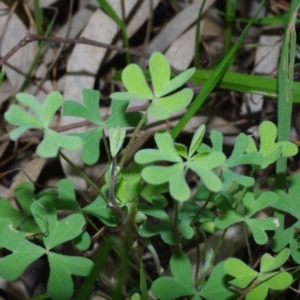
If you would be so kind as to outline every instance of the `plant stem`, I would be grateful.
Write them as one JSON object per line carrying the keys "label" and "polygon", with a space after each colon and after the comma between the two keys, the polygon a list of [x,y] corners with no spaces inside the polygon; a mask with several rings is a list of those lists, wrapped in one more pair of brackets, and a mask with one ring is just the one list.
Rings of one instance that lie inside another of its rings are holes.
{"label": "plant stem", "polygon": [[247,227],[245,221],[243,224],[243,233],[245,240],[245,242],[247,250],[249,262],[249,265],[252,265],[252,255],[250,246],[248,238]]}
{"label": "plant stem", "polygon": [[97,193],[101,196],[106,203],[108,205],[109,205],[109,201],[107,197],[103,194],[96,184],[82,171],[71,161],[65,156],[61,150],[59,150],[59,155],[72,167],[75,172],[85,180],[86,180],[87,183],[95,189]]}
{"label": "plant stem", "polygon": [[116,158],[114,157],[112,158],[110,174],[109,193],[109,202],[108,206],[114,209],[119,217],[119,220],[120,218],[122,225],[125,221],[125,217],[124,214],[122,210],[118,204],[115,198],[115,193],[114,193],[116,181],[117,181],[116,168]]}
{"label": "plant stem", "polygon": [[111,155],[109,148],[107,139],[105,133],[104,129],[102,132],[102,139],[105,149],[107,156],[109,166],[110,165],[112,160]]}
{"label": "plant stem", "polygon": [[174,206],[173,223],[172,228],[176,239],[175,252],[177,252],[181,251],[180,239],[179,228],[178,230],[179,214],[179,202],[175,200],[174,202]]}

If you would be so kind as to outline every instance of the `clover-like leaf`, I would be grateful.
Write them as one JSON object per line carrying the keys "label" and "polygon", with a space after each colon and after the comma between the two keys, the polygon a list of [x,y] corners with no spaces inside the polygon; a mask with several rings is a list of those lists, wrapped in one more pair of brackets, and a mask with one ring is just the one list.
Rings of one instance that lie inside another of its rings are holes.
{"label": "clover-like leaf", "polygon": [[[176,245],[176,238],[173,232],[173,225],[172,221],[164,210],[163,201],[156,197],[152,197],[152,206],[148,204],[143,203],[139,204],[139,212],[157,219],[161,221],[154,225],[143,224],[139,230],[139,234],[144,237],[151,237],[159,234],[164,242],[170,245]],[[179,212],[179,221],[178,228],[180,233],[187,239],[193,238],[194,233],[193,228],[189,225],[194,215],[190,212],[185,211],[185,208]]]}
{"label": "clover-like leaf", "polygon": [[75,137],[64,136],[48,128],[56,111],[62,106],[63,99],[60,93],[55,91],[48,94],[43,105],[33,96],[25,93],[20,93],[16,95],[18,101],[30,108],[36,115],[35,117],[17,106],[13,104],[5,114],[6,120],[12,124],[18,126],[10,132],[10,139],[15,140],[26,131],[32,128],[39,128],[44,130],[44,138],[37,149],[37,153],[42,157],[51,157],[56,156],[59,148],[64,148],[68,150],[76,150],[81,147],[81,140]]}
{"label": "clover-like leaf", "polygon": [[236,278],[232,280],[231,279],[230,283],[240,288],[244,288],[248,286],[258,275],[258,274],[259,273],[252,269],[248,266],[242,261],[238,259],[234,258],[230,258],[226,260],[224,264],[224,268],[227,274],[231,275],[231,276]]}
{"label": "clover-like leaf", "polygon": [[151,286],[151,290],[155,297],[163,300],[174,299],[183,296],[187,296],[194,295],[197,293],[195,288],[193,284],[192,275],[191,265],[189,260],[187,256],[182,252],[172,255],[170,262],[170,267],[174,278],[170,277],[161,277],[155,280]]}
{"label": "clover-like leaf", "polygon": [[229,283],[225,280],[227,273],[225,272],[224,265],[225,261],[222,261],[215,266],[207,281],[201,289],[199,293],[199,295],[205,298],[206,299],[214,300],[218,300],[222,298],[225,299],[236,299],[237,297],[237,293],[229,288],[230,287]]}
{"label": "clover-like leaf", "polygon": [[21,275],[29,265],[44,254],[45,254],[45,249],[32,243],[25,238],[24,233],[19,231],[14,228],[10,220],[5,218],[0,218],[0,246],[13,252],[0,260],[0,277],[6,280],[14,280],[21,276]]}
{"label": "clover-like leaf", "polygon": [[221,152],[213,152],[211,153],[198,159],[194,158],[193,160],[186,163],[187,167],[188,167],[196,173],[197,173],[200,178],[201,178],[208,189],[215,192],[220,191],[222,187],[222,183],[219,177],[211,170],[222,165],[223,165],[226,159],[225,155]]}
{"label": "clover-like leaf", "polygon": [[279,268],[280,267],[286,262],[290,255],[290,250],[286,248],[287,249],[283,249],[280,253],[277,254],[275,258],[268,253],[265,253],[262,257],[260,263],[260,272],[269,272]]}
{"label": "clover-like leaf", "polygon": [[245,215],[246,217],[251,216],[267,207],[272,206],[275,204],[278,199],[278,196],[273,192],[269,191],[262,194],[255,200],[254,198],[254,194],[252,190],[248,190],[245,194],[243,201],[245,209]]}
{"label": "clover-like leaf", "polygon": [[70,299],[73,293],[73,289],[72,274],[80,276],[88,276],[91,271],[93,266],[93,262],[87,258],[81,257],[72,257],[51,252],[48,255],[48,259],[50,267],[50,274],[47,286],[48,294],[54,299]]}
{"label": "clover-like leaf", "polygon": [[49,158],[49,157],[53,157],[57,155],[59,148],[62,148],[68,150],[76,150],[80,148],[82,144],[81,139],[75,136],[66,136],[59,133],[51,129],[46,128],[44,131],[44,138],[37,148],[37,152],[39,156]]}
{"label": "clover-like leaf", "polygon": [[189,68],[191,69],[186,70],[169,81],[168,83],[163,89],[160,94],[160,97],[170,93],[170,92],[174,91],[179,88],[184,84],[191,78],[194,73],[196,69],[194,68]]}
{"label": "clover-like leaf", "polygon": [[160,120],[164,120],[170,117],[171,113],[181,110],[188,106],[191,101],[193,96],[193,92],[189,88],[185,88],[169,96],[164,96],[166,97],[159,98],[153,101],[152,102],[147,111],[149,115],[155,118]]}
{"label": "clover-like leaf", "polygon": [[271,192],[267,193],[267,195],[263,196],[263,193],[255,202],[253,192],[249,191],[246,195],[245,206],[245,212],[244,216],[241,215],[233,209],[231,205],[225,197],[218,197],[215,201],[218,208],[222,211],[223,215],[215,219],[215,223],[217,227],[223,229],[228,227],[234,224],[239,222],[244,221],[250,229],[253,235],[255,242],[259,244],[266,244],[268,236],[267,238],[266,230],[275,230],[279,228],[279,223],[278,219],[274,218],[256,219],[250,217],[256,213],[258,208],[264,208],[270,205],[275,202],[277,198],[275,194]]}
{"label": "clover-like leaf", "polygon": [[56,246],[65,242],[73,239],[79,235],[83,230],[85,224],[85,220],[81,213],[75,213],[59,221],[57,219],[57,215],[56,210],[51,202],[46,199],[41,198],[37,203],[37,201],[32,204],[31,209],[33,215],[42,232],[47,233],[43,238],[44,243],[47,250],[49,250]]}
{"label": "clover-like leaf", "polygon": [[140,67],[134,64],[129,65],[122,71],[122,80],[124,85],[128,92],[118,92],[110,95],[111,98],[117,100],[135,100],[139,99],[144,100],[151,100],[152,102],[148,109],[148,113],[155,118],[163,120],[169,118],[170,114],[186,107],[191,101],[193,94],[190,89],[184,89],[172,95],[167,95],[182,86],[193,74],[196,70],[193,68],[188,70],[179,75],[171,80],[170,79],[170,66],[165,56],[155,51],[150,57],[149,66],[153,87],[153,93],[150,89],[147,83],[143,72]]}
{"label": "clover-like leaf", "polygon": [[[291,156],[297,154],[298,150],[295,144],[288,141],[277,143],[275,142],[277,135],[277,128],[275,124],[269,121],[265,121],[260,124],[259,128],[260,138],[260,147],[259,151],[263,156],[263,162],[257,166],[263,169],[269,165],[274,162],[281,156]],[[253,138],[249,137],[250,142],[246,150],[249,152],[257,151]]]}
{"label": "clover-like leaf", "polygon": [[99,103],[100,95],[99,91],[90,89],[83,89],[82,92],[83,99],[84,101],[84,105],[81,104],[76,101],[70,100],[66,100],[64,103],[63,108],[63,112],[65,116],[75,116],[83,118],[90,121],[91,122],[98,125],[101,125],[103,121],[99,112]]}
{"label": "clover-like leaf", "polygon": [[256,243],[260,245],[265,244],[267,243],[268,239],[268,237],[265,231],[268,230],[275,230],[279,228],[279,223],[278,219],[274,218],[271,218],[257,219],[250,218],[245,220],[245,222],[250,229],[253,235],[253,237]]}
{"label": "clover-like leaf", "polygon": [[99,111],[99,103],[100,95],[99,91],[88,89],[84,89],[82,93],[84,105],[72,100],[68,100],[64,102],[64,115],[69,116],[74,116],[83,118],[93,123],[96,127],[84,133],[72,133],[71,136],[79,137],[83,143],[83,149],[81,155],[83,162],[89,165],[95,164],[99,158],[100,154],[100,149],[99,145],[104,129],[107,128],[122,126],[120,127],[136,127],[142,117],[142,113],[136,112],[126,113],[126,109],[130,101],[112,101],[112,110],[111,114],[107,120],[103,121]]}
{"label": "clover-like leaf", "polygon": [[83,208],[83,211],[95,216],[99,218],[102,222],[108,226],[114,227],[118,225],[119,224],[119,220],[112,209],[107,207],[107,205],[103,199],[99,196],[91,203]]}

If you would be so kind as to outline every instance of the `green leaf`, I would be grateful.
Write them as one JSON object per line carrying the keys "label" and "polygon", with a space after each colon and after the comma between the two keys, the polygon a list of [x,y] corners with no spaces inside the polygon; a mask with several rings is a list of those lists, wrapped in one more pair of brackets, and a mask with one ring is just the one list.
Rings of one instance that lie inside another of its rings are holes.
{"label": "green leaf", "polygon": [[186,163],[187,167],[194,171],[201,178],[208,189],[215,192],[220,191],[222,187],[222,183],[220,179],[211,169],[213,169],[220,166],[225,162],[226,158],[224,154],[220,152],[213,152],[209,154],[208,155],[201,158],[193,161],[189,161]]}
{"label": "green leaf", "polygon": [[110,149],[112,157],[115,158],[117,154],[120,150],[124,142],[124,141],[126,134],[126,129],[119,126],[115,128],[111,127],[109,131],[109,135]]}
{"label": "green leaf", "polygon": [[240,288],[246,288],[258,275],[258,273],[245,264],[245,263],[238,259],[234,258],[230,258],[225,261],[224,266],[226,273],[237,279],[235,279],[230,281],[230,283]]}
{"label": "green leaf", "polygon": [[3,247],[13,252],[13,253],[0,259],[0,276],[5,280],[16,280],[25,270],[28,266],[30,264],[36,260],[44,254],[45,254],[45,249],[30,242],[24,237],[24,233],[17,230],[13,227],[12,223],[9,219],[1,218],[0,221],[0,247]]}
{"label": "green leaf", "polygon": [[4,115],[6,121],[14,125],[26,128],[43,128],[44,126],[43,122],[39,119],[38,118],[31,115],[18,106],[13,104],[14,105],[11,105],[9,109]]}
{"label": "green leaf", "polygon": [[185,201],[189,199],[190,195],[191,194],[190,189],[185,179],[184,174],[183,165],[182,168],[176,170],[176,173],[174,170],[174,175],[171,179],[170,177],[170,193],[173,198],[179,201]]}
{"label": "green leaf", "polygon": [[273,207],[284,212],[286,212],[298,219],[300,219],[300,215],[299,196],[300,174],[300,173],[297,174],[292,176],[292,178],[289,187],[289,193],[285,193],[284,191],[280,190],[276,190],[277,197],[281,200],[272,205],[274,206]]}
{"label": "green leaf", "polygon": [[261,141],[260,146],[260,151],[264,156],[272,151],[276,150],[274,149],[273,149],[277,135],[277,128],[275,124],[269,121],[265,121],[260,124],[259,129],[260,137]]}
{"label": "green leaf", "polygon": [[276,290],[282,290],[286,289],[291,285],[293,281],[293,277],[290,273],[286,272],[281,272],[268,279],[265,283],[268,287],[269,289]]}
{"label": "green leaf", "polygon": [[72,257],[55,253],[49,252],[48,257],[50,268],[50,273],[49,280],[47,285],[47,289],[49,294],[53,299],[60,300],[65,300],[70,299],[73,293],[73,284],[71,275],[86,276],[91,272],[93,266],[93,262],[87,258],[81,257]]}
{"label": "green leaf", "polygon": [[99,218],[104,224],[108,226],[113,227],[117,226],[119,224],[119,220],[117,216],[115,215],[113,210],[110,208],[108,208],[104,200],[99,196],[91,203],[83,208],[83,211],[88,213]]}
{"label": "green leaf", "polygon": [[249,217],[262,210],[266,208],[266,207],[273,206],[276,202],[278,199],[277,195],[273,192],[266,192],[262,194],[255,200],[254,199],[254,195],[253,191],[248,190],[245,195],[243,199],[243,201],[245,209],[245,217]]}
{"label": "green leaf", "polygon": [[174,143],[174,147],[177,153],[182,157],[186,159],[188,159],[187,148],[185,145],[177,143]]}
{"label": "green leaf", "polygon": [[43,121],[44,117],[45,117],[44,114],[43,107],[39,100],[37,98],[32,95],[24,93],[20,93],[16,94],[16,99],[21,103],[29,108],[36,114],[37,118]]}
{"label": "green leaf", "polygon": [[190,262],[187,256],[182,252],[172,255],[170,262],[170,267],[174,278],[166,277],[161,277],[155,280],[151,286],[151,290],[155,297],[162,299],[174,299],[182,296],[189,295],[194,295],[196,292],[195,288],[193,285],[191,266]]}
{"label": "green leaf", "polygon": [[160,94],[160,97],[170,93],[170,92],[174,91],[179,88],[191,78],[194,73],[196,69],[195,68],[191,68],[187,70],[178,75],[168,82],[162,90]]}
{"label": "green leaf", "polygon": [[126,110],[128,106],[130,101],[120,101],[112,100],[111,107],[111,113],[109,117],[105,122],[105,127],[107,128],[120,126],[123,127],[136,127],[140,121],[143,115],[142,113],[138,112],[126,112]]}
{"label": "green leaf", "polygon": [[147,111],[149,115],[159,120],[164,120],[170,117],[171,113],[173,113],[181,110],[188,106],[191,101],[193,97],[193,93],[191,89],[185,88],[169,96],[159,98],[152,102]]}
{"label": "green leaf", "polygon": [[260,272],[269,272],[279,268],[280,267],[286,262],[289,257],[290,253],[290,250],[286,248],[287,249],[283,249],[280,253],[277,254],[275,258],[269,254],[267,253],[264,254],[261,259],[260,268]]}
{"label": "green leaf", "polygon": [[30,207],[33,201],[36,197],[33,192],[34,191],[34,187],[33,183],[29,182],[20,182],[14,189],[14,194],[17,200],[20,207],[26,216],[30,216],[31,214]]}
{"label": "green leaf", "polygon": [[226,163],[227,167],[232,167],[245,164],[256,165],[260,165],[262,162],[263,158],[261,154],[261,153],[254,152],[246,153],[245,152],[249,144],[249,139],[245,134],[241,133],[242,134],[239,134],[235,142],[234,148],[232,153],[230,157],[228,159]]}
{"label": "green leaf", "polygon": [[46,96],[46,98],[43,107],[43,118],[44,126],[47,127],[49,126],[52,120],[55,113],[61,106],[63,102],[63,98],[61,94],[59,92],[55,91],[51,92]]}
{"label": "green leaf", "polygon": [[148,96],[127,92],[115,92],[110,95],[110,97],[113,101],[124,100],[122,101],[137,100],[149,100],[153,97]]}
{"label": "green leaf", "polygon": [[246,296],[246,300],[265,300],[267,296],[268,292],[268,288],[267,288],[266,284],[262,283],[251,290]]}
{"label": "green leaf", "polygon": [[222,152],[223,148],[223,134],[221,132],[214,130],[212,130],[210,134],[210,137],[214,151]]}
{"label": "green leaf", "polygon": [[[122,75],[122,81],[126,89],[131,93],[147,97],[147,99],[151,99],[153,96],[151,91],[147,83],[144,75],[141,69],[138,65],[134,64],[130,64],[123,70]],[[126,99],[129,100],[131,99]]]}
{"label": "green leaf", "polygon": [[73,240],[74,243],[77,248],[78,249],[82,251],[87,251],[91,244],[91,238],[87,232],[83,232]]}
{"label": "green leaf", "polygon": [[167,167],[157,166],[150,166],[143,169],[142,174],[143,179],[147,182],[151,184],[157,185],[160,184],[170,181],[171,178],[175,175],[176,175],[176,172],[182,172],[183,167],[179,164],[175,164],[175,165]]}
{"label": "green leaf", "polygon": [[73,239],[82,233],[83,228],[85,224],[85,220],[81,213],[76,213],[69,216],[59,221],[57,219],[56,209],[55,209],[53,204],[45,199],[41,198],[38,202],[34,202],[31,206],[31,210],[34,217],[42,232],[47,233],[43,238],[44,243],[47,250],[49,250],[60,244]]}
{"label": "green leaf", "polygon": [[205,133],[205,125],[203,124],[197,129],[193,136],[193,137],[189,150],[189,157],[192,157],[197,150],[201,143]]}
{"label": "green leaf", "polygon": [[260,245],[267,243],[268,239],[268,237],[265,231],[266,230],[274,230],[278,229],[279,225],[278,219],[272,218],[267,218],[263,219],[246,219],[245,221],[246,223],[249,227],[252,232],[255,242]]}
{"label": "green leaf", "polygon": [[121,173],[118,177],[118,179],[117,183],[115,187],[115,194],[117,198],[117,199],[123,203],[127,203],[133,201],[137,198],[140,193],[142,187],[141,184],[141,169],[139,165],[135,164],[131,167],[131,168],[130,172],[127,171],[123,169]]}
{"label": "green leaf", "polygon": [[38,145],[37,152],[39,156],[47,158],[51,157],[55,157],[57,155],[59,148],[63,148],[64,149],[73,151],[78,149],[82,146],[82,142],[80,138],[76,136],[69,136],[63,135],[51,129],[45,129],[44,134],[44,138],[42,142]]}
{"label": "green leaf", "polygon": [[231,299],[236,299],[237,297],[237,293],[229,288],[230,286],[227,280],[225,280],[228,275],[225,271],[224,265],[225,261],[218,263],[214,268],[207,281],[201,289],[199,293],[199,295],[205,298],[210,300]]}
{"label": "green leaf", "polygon": [[215,200],[216,205],[218,208],[223,214],[223,215],[215,219],[215,223],[218,228],[223,229],[224,229],[236,223],[243,221],[244,219],[241,215],[234,210],[229,202],[225,197],[221,196],[216,199]]}
{"label": "green leaf", "polygon": [[164,55],[158,52],[154,52],[151,56],[149,62],[149,68],[155,97],[161,97],[161,92],[168,83],[170,80],[170,74],[171,72],[169,63]]}
{"label": "green leaf", "polygon": [[284,157],[288,157],[295,156],[298,152],[299,150],[296,144],[292,142],[288,141],[284,141],[282,142],[278,142],[278,145],[281,146],[282,146],[282,156]]}
{"label": "green leaf", "polygon": [[83,144],[83,148],[81,153],[81,157],[83,162],[88,165],[92,165],[96,163],[98,160],[100,156],[100,146],[99,146],[102,135],[103,130],[100,126],[89,131],[82,133],[71,133],[70,136],[76,136],[80,138],[82,140]]}

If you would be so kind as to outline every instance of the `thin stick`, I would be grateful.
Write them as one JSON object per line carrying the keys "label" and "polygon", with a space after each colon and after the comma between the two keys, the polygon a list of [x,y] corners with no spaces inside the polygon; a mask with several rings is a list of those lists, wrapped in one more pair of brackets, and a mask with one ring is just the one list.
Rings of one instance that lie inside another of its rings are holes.
{"label": "thin stick", "polygon": [[104,43],[82,37],[74,39],[72,38],[53,37],[53,36],[48,37],[44,36],[36,35],[28,32],[25,37],[4,56],[0,61],[1,65],[5,63],[9,58],[21,48],[25,46],[29,43],[35,41],[43,41],[52,43],[75,44],[83,44],[90,45],[103,48],[110,50],[116,51],[120,53],[126,53],[145,58],[149,58],[149,54],[143,53],[139,51],[132,49],[128,49],[117,46]]}

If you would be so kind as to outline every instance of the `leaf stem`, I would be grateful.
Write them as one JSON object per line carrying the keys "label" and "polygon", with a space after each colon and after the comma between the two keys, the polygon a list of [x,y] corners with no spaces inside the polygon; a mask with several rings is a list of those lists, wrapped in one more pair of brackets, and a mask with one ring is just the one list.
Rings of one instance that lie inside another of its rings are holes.
{"label": "leaf stem", "polygon": [[85,180],[86,180],[87,183],[94,188],[99,195],[103,198],[107,205],[109,205],[109,201],[107,197],[103,194],[96,184],[82,171],[71,161],[65,156],[61,150],[59,150],[59,155],[72,167],[75,172]]}
{"label": "leaf stem", "polygon": [[109,202],[108,206],[114,209],[119,217],[120,220],[123,225],[125,222],[125,217],[123,212],[116,200],[115,197],[115,185],[117,180],[116,167],[116,159],[117,158],[113,157],[111,163],[110,168],[110,174],[109,193]]}
{"label": "leaf stem", "polygon": [[107,156],[109,166],[110,165],[112,160],[111,154],[109,148],[107,139],[105,133],[104,129],[103,128],[102,135],[102,139],[105,149]]}
{"label": "leaf stem", "polygon": [[176,253],[180,251],[181,251],[180,239],[180,235],[178,227],[179,217],[179,202],[175,200],[174,203],[173,223],[173,224],[172,228],[176,239],[175,251]]}

